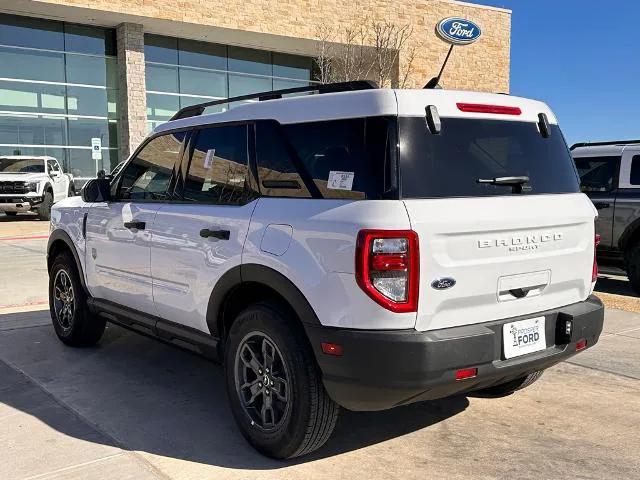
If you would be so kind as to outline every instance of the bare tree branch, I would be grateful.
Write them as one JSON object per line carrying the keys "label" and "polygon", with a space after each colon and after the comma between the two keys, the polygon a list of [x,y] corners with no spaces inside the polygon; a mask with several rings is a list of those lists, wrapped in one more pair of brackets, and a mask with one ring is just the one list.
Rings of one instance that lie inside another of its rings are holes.
{"label": "bare tree branch", "polygon": [[[333,27],[323,24],[318,27],[316,35],[317,47],[315,62],[317,71],[316,79],[323,83],[364,79],[376,80],[382,87],[403,87],[407,84],[417,49],[415,45],[407,46],[413,35],[413,27],[409,24],[398,25],[388,21],[379,21],[365,17],[340,31],[336,31]],[[400,66],[400,56],[401,52],[405,55]]]}

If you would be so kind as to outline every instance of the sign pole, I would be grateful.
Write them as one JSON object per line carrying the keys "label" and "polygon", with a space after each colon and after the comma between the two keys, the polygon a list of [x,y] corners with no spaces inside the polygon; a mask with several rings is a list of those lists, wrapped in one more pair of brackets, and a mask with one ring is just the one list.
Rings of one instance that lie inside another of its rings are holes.
{"label": "sign pole", "polygon": [[431,89],[438,88],[439,82],[446,66],[455,44],[451,44],[443,64],[437,76],[431,79],[424,87],[424,89]]}
{"label": "sign pole", "polygon": [[423,88],[428,89],[441,88],[439,82],[450,57],[454,46],[459,45],[468,45],[478,40],[481,35],[481,30],[479,26],[470,20],[458,17],[451,17],[441,20],[436,26],[436,33],[439,38],[450,45],[449,49],[443,64],[437,76],[432,78]]}

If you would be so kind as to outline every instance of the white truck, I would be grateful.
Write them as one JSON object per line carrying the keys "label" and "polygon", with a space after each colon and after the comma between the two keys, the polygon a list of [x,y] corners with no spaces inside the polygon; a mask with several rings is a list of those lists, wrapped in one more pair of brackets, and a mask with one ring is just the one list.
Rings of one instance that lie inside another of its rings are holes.
{"label": "white truck", "polygon": [[0,156],[0,211],[9,216],[14,216],[21,212],[35,212],[41,220],[49,220],[52,204],[75,194],[73,176],[63,172],[57,160],[50,156],[21,156]]}
{"label": "white truck", "polygon": [[291,97],[292,89],[255,95],[255,100],[222,113],[202,115],[207,104],[188,107],[150,134],[115,177],[90,180],[80,196],[54,205],[48,251],[50,313],[56,334],[68,346],[96,345],[109,321],[224,362],[229,404],[242,434],[260,451],[274,458],[292,458],[318,449],[330,436],[341,408],[363,411],[381,410],[420,401],[480,391],[489,396],[506,396],[535,382],[544,370],[596,344],[603,327],[603,305],[592,293],[596,277],[594,220],[597,210],[579,188],[578,177],[555,116],[544,103],[517,97],[463,91],[378,89],[365,82],[310,87],[320,94]]}

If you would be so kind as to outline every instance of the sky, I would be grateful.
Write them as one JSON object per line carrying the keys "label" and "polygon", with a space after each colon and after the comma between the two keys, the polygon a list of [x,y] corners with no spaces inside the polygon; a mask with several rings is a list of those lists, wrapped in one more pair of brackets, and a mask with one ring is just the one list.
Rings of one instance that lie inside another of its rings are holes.
{"label": "sky", "polygon": [[640,17],[640,0],[474,0],[470,2],[512,9],[511,42],[511,67],[510,94],[538,99],[546,102],[556,114],[569,144],[581,141],[640,139],[640,30],[638,26]]}

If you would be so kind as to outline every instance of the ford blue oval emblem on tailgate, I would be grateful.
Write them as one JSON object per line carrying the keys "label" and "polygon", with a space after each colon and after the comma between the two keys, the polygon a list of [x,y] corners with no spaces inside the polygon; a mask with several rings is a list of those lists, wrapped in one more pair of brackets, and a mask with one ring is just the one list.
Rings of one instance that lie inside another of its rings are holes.
{"label": "ford blue oval emblem on tailgate", "polygon": [[464,18],[454,17],[442,19],[438,24],[436,30],[438,35],[445,41],[454,45],[466,45],[477,41],[481,35],[481,30],[479,26],[473,22]]}
{"label": "ford blue oval emblem on tailgate", "polygon": [[442,290],[447,289],[453,287],[456,283],[455,279],[447,277],[443,277],[445,278],[439,278],[434,280],[431,284],[432,288],[439,290]]}

